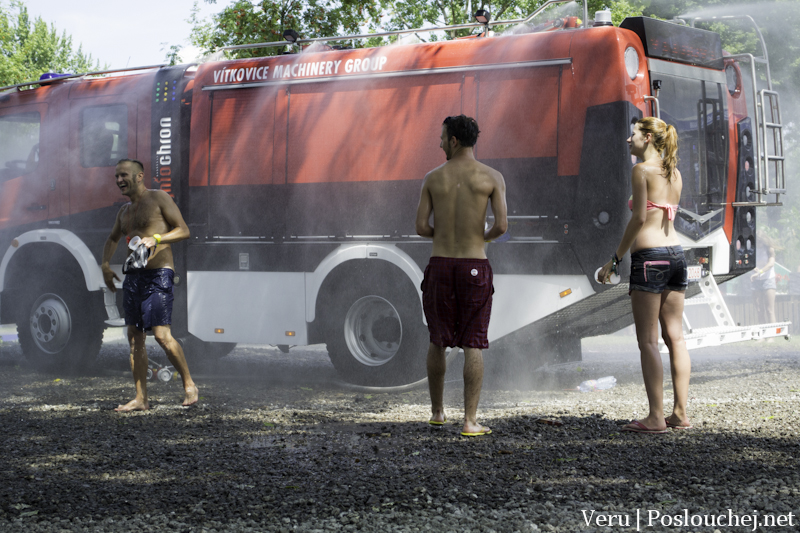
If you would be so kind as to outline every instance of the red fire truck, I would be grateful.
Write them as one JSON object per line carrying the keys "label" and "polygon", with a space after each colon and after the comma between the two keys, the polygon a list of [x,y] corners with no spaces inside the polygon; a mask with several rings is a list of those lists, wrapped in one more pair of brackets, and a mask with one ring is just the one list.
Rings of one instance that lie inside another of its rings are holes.
{"label": "red fire truck", "polygon": [[[335,368],[351,382],[374,385],[404,384],[424,377],[427,336],[419,288],[432,244],[414,233],[414,217],[423,175],[444,161],[438,142],[443,118],[462,113],[475,117],[482,131],[475,156],[503,173],[507,184],[510,228],[505,242],[487,245],[496,285],[488,353],[562,361],[580,359],[580,338],[614,331],[632,323],[624,267],[617,285],[598,285],[594,273],[611,256],[627,222],[631,160],[626,143],[633,118],[656,114],[678,129],[684,190],[676,226],[698,282],[709,274],[721,282],[754,268],[756,206],[777,203],[784,190],[781,134],[777,95],[761,72],[767,64],[759,56],[725,54],[718,34],[675,22],[630,17],[619,27],[565,17],[544,26],[516,20],[514,31],[493,35],[490,23],[474,38],[369,48],[333,48],[317,44],[299,53],[47,79],[2,89],[0,96],[0,323],[16,323],[24,355],[43,367],[81,367],[97,355],[106,325],[121,325],[117,295],[105,290],[98,262],[117,211],[125,201],[114,184],[114,163],[124,157],[143,160],[153,185],[172,194],[191,229],[191,240],[175,246],[177,280],[173,331],[184,340],[188,356],[226,354],[238,343],[290,346],[325,343]],[[125,249],[121,246],[111,263],[122,265]]]}

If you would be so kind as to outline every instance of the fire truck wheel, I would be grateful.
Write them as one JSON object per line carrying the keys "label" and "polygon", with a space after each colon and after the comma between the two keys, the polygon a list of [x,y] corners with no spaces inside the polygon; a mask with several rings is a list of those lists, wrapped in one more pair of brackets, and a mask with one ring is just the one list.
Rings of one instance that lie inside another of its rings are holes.
{"label": "fire truck wheel", "polygon": [[426,350],[428,338],[422,319],[421,305],[415,292],[403,293],[401,289],[407,284],[395,284],[386,280],[340,299],[332,306],[326,328],[326,342],[331,360],[338,372],[348,381],[358,385],[381,386],[393,386],[411,383],[424,378],[426,374]]}
{"label": "fire truck wheel", "polygon": [[90,293],[80,286],[80,282],[65,276],[58,282],[48,282],[35,289],[27,291],[21,299],[21,304],[18,310],[17,328],[20,345],[25,356],[37,369],[49,371],[73,371],[90,365],[95,359],[100,350],[104,333],[103,310],[99,294]]}

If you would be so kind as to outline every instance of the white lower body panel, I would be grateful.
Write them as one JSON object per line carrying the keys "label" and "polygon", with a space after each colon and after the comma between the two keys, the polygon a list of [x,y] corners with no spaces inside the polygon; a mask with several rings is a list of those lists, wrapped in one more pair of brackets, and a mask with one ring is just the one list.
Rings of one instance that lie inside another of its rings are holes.
{"label": "white lower body panel", "polygon": [[[230,342],[254,344],[281,344],[304,345],[308,343],[307,332],[305,291],[306,273],[268,272],[189,272],[187,276],[189,332],[206,342]],[[521,275],[495,275],[494,280],[495,291],[488,335],[491,342],[594,294],[589,280],[583,275],[543,275],[539,276]],[[295,332],[295,336],[286,336],[289,331]]]}
{"label": "white lower body panel", "polygon": [[[544,317],[567,307],[594,294],[591,284],[587,277],[582,275],[541,275],[537,276],[525,275],[496,275],[493,282],[495,290],[492,307],[488,337],[490,342],[511,333]],[[570,294],[563,294],[568,290]]]}
{"label": "white lower body panel", "polygon": [[[188,309],[188,331],[202,341],[282,345],[304,345],[308,343],[305,315],[305,273],[278,272],[191,272],[187,273]],[[293,337],[286,334],[294,331]]]}

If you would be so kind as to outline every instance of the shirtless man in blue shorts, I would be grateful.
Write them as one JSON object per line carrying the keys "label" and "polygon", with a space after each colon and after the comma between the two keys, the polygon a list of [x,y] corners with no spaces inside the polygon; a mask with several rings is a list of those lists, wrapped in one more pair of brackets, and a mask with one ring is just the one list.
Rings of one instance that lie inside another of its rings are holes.
{"label": "shirtless man in blue shorts", "polygon": [[[482,386],[483,370],[482,349],[489,347],[487,335],[493,291],[492,271],[485,254],[485,243],[503,235],[507,229],[507,211],[504,179],[500,173],[476,160],[473,151],[479,132],[476,120],[462,115],[445,118],[442,129],[440,146],[445,153],[447,162],[428,173],[423,183],[416,221],[416,229],[419,235],[433,239],[432,255],[422,283],[423,306],[430,333],[430,342],[427,358],[427,369],[432,407],[431,425],[441,425],[446,421],[443,404],[444,378],[446,370],[446,347],[462,347],[465,355],[464,384],[465,420],[461,434],[465,436],[488,435],[492,430],[477,423],[477,407]],[[485,232],[487,207],[490,201],[495,219],[494,225]]]}
{"label": "shirtless man in blue shorts", "polygon": [[105,283],[112,292],[116,291],[114,280],[120,280],[109,264],[123,236],[129,240],[137,236],[148,249],[155,249],[144,267],[128,270],[123,285],[124,295],[123,304],[131,349],[130,357],[136,392],[135,398],[127,404],[118,406],[115,411],[125,412],[149,409],[147,386],[148,357],[145,346],[146,330],[152,330],[154,337],[182,378],[185,395],[182,405],[188,406],[198,402],[198,390],[190,375],[181,345],[172,337],[170,328],[173,297],[174,262],[170,244],[189,238],[190,232],[176,204],[166,192],[159,190],[148,190],[143,183],[144,173],[142,162],[123,158],[117,164],[115,173],[116,183],[122,193],[130,199],[130,203],[123,206],[118,213],[110,235],[105,244],[101,266]]}

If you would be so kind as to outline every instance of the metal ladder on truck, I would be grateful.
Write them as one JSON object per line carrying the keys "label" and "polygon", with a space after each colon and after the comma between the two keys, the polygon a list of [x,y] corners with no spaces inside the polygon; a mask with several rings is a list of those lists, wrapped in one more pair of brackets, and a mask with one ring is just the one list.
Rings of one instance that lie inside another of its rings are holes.
{"label": "metal ladder on truck", "polygon": [[[754,136],[755,170],[756,183],[747,202],[734,202],[733,206],[781,206],[780,195],[786,193],[784,159],[784,149],[780,107],[778,93],[773,90],[766,46],[762,35],[754,20],[749,15],[693,19],[691,25],[700,20],[722,22],[726,19],[741,19],[751,23],[761,44],[763,55],[739,54],[726,57],[750,63],[750,95],[755,113],[755,124],[757,132]],[[685,307],[707,305],[716,325],[711,327],[693,328],[685,312],[683,316],[684,333],[687,349],[709,346],[718,346],[735,342],[783,336],[789,339],[789,321],[747,326],[740,326],[736,324],[724,300],[712,273],[699,265],[689,267],[689,280],[698,282],[701,290],[700,294],[685,301]],[[757,64],[762,66],[765,72],[766,88],[758,90]],[[661,340],[660,351],[665,354],[669,351]],[[768,201],[768,195],[776,195],[773,202]]]}
{"label": "metal ladder on truck", "polygon": [[[693,328],[684,311],[683,318],[684,334],[687,350],[709,346],[717,346],[737,342],[783,336],[788,340],[790,322],[786,321],[767,324],[761,324],[749,326],[740,326],[736,325],[713,276],[709,271],[702,271],[700,266],[691,266],[689,275],[690,281],[698,281],[702,293],[685,300],[685,306],[696,306],[707,305],[715,321],[715,326],[700,328]],[[660,339],[659,346],[661,353],[669,353],[666,345]]]}
{"label": "metal ladder on truck", "polygon": [[[786,193],[784,147],[779,96],[773,89],[766,45],[761,32],[754,20],[748,14],[739,16],[705,17],[698,17],[690,21],[693,27],[696,21],[715,22],[725,22],[733,20],[743,20],[751,24],[760,43],[762,55],[758,57],[748,53],[730,55],[725,58],[738,60],[743,70],[742,61],[749,63],[750,86],[748,95],[755,111],[755,125],[758,133],[754,135],[754,152],[756,156],[754,163],[756,183],[751,193],[752,199],[745,202],[734,202],[732,206],[752,206],[756,207],[781,206],[780,195]],[[759,90],[757,66],[762,66],[766,88]],[[776,195],[773,202],[768,201],[768,195]]]}

